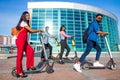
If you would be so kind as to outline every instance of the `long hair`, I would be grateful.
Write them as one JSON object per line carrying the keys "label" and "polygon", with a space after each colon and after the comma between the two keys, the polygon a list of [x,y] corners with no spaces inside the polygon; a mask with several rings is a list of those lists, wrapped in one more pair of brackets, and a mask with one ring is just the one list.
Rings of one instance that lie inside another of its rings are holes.
{"label": "long hair", "polygon": [[[66,29],[64,25],[63,25],[60,27],[60,30],[61,32],[63,27]],[[64,32],[66,32],[65,29]]]}
{"label": "long hair", "polygon": [[26,14],[28,14],[30,13],[26,11],[24,12],[23,12],[18,23],[16,27],[17,30],[20,30],[20,24],[23,20],[24,21],[29,25],[27,26],[31,26],[29,24],[29,20],[26,20]]}

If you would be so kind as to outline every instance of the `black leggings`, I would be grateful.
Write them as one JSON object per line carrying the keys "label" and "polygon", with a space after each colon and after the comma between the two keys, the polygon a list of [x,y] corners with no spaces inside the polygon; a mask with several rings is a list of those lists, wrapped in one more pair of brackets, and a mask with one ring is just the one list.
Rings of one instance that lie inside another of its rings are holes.
{"label": "black leggings", "polygon": [[64,49],[67,49],[66,55],[64,56],[68,56],[70,51],[70,49],[66,41],[67,40],[61,40],[60,45],[61,43],[61,51],[59,57],[61,60],[64,52]]}
{"label": "black leggings", "polygon": [[[48,47],[50,51],[50,55],[49,56],[53,55],[52,54],[52,46],[48,43],[49,44],[44,44],[46,50]],[[44,50],[42,50],[41,57],[42,58],[44,58]]]}

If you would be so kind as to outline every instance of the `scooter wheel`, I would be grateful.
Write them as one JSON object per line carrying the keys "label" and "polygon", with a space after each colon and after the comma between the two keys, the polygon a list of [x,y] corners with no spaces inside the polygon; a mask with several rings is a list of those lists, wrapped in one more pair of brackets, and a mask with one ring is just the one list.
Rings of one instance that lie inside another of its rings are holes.
{"label": "scooter wheel", "polygon": [[109,68],[113,63],[111,62],[113,61],[109,61],[106,66]]}
{"label": "scooter wheel", "polygon": [[49,73],[53,73],[54,72],[53,67],[54,66],[47,66],[46,68],[46,72]]}
{"label": "scooter wheel", "polygon": [[90,65],[89,63],[85,63],[82,65],[82,69],[87,70],[89,69]]}
{"label": "scooter wheel", "polygon": [[75,63],[79,61],[79,58],[76,57],[73,59],[74,63]]}
{"label": "scooter wheel", "polygon": [[117,69],[117,65],[115,63],[112,65],[110,65],[110,69],[114,70]]}
{"label": "scooter wheel", "polygon": [[12,73],[11,71],[12,76],[16,77],[17,76],[16,73],[16,68],[15,66],[12,70]]}

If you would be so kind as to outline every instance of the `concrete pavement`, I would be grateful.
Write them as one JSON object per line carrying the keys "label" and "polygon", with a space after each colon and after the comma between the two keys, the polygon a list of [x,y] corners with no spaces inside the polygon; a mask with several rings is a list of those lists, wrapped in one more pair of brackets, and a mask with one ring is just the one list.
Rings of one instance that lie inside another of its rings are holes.
{"label": "concrete pavement", "polygon": [[[0,80],[120,80],[120,57],[114,57],[114,60],[117,65],[117,69],[116,70],[102,69],[96,69],[86,70],[82,70],[82,73],[79,73],[74,70],[73,69],[73,63],[66,63],[62,65],[57,63],[54,64],[54,68],[55,72],[51,74],[46,73],[45,71],[38,73],[28,73],[27,72],[28,76],[27,78],[17,78],[12,76],[11,73],[13,67],[15,67],[15,65],[16,57],[10,57],[12,58],[4,59],[0,59]],[[101,57],[100,62],[104,64],[104,65],[108,62],[109,58],[107,57]],[[35,65],[37,65],[40,60],[39,56],[35,56]],[[26,69],[25,66],[26,61],[26,57],[24,57],[23,60],[23,66],[24,70]],[[89,59],[94,60],[94,57],[88,57]]]}

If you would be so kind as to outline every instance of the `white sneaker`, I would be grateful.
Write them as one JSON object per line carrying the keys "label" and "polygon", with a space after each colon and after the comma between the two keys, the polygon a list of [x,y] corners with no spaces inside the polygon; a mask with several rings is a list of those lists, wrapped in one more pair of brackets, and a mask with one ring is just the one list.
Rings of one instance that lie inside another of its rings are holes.
{"label": "white sneaker", "polygon": [[97,61],[98,62],[94,62],[93,65],[95,67],[105,67],[103,66],[105,65],[101,64]]}
{"label": "white sneaker", "polygon": [[65,59],[72,60],[72,59],[67,56],[65,56]]}
{"label": "white sneaker", "polygon": [[81,73],[82,72],[80,68],[80,64],[75,63],[73,66],[76,71]]}

